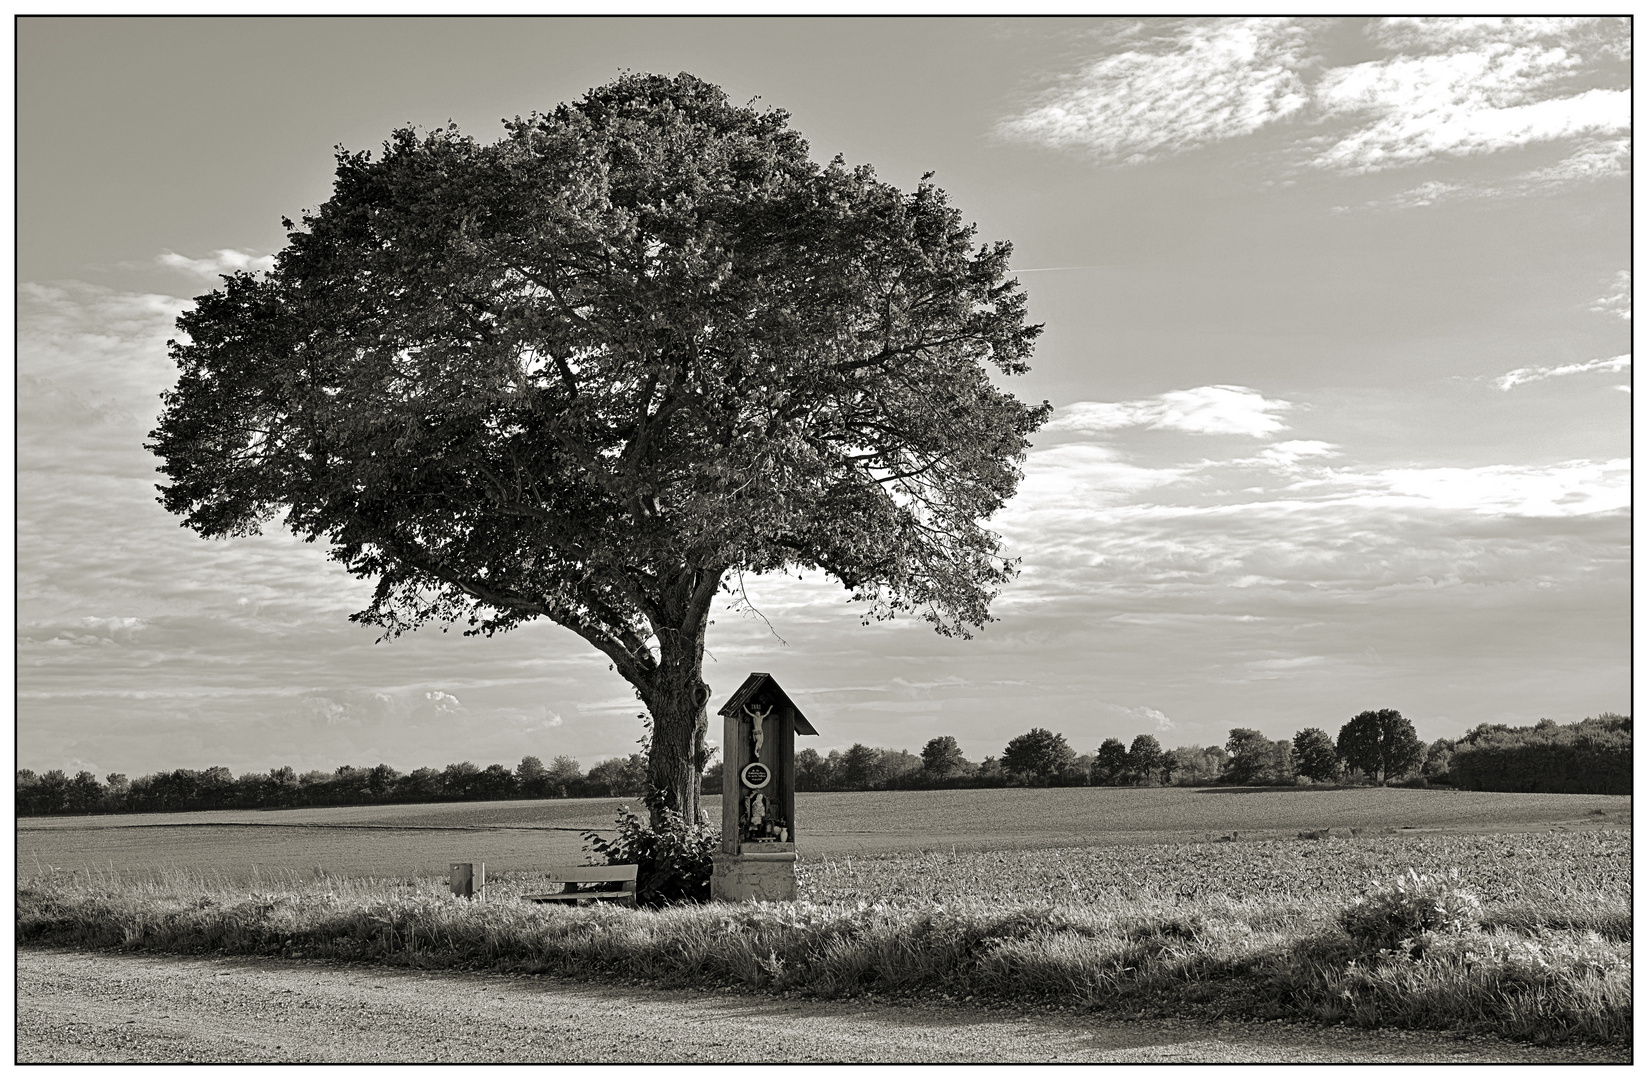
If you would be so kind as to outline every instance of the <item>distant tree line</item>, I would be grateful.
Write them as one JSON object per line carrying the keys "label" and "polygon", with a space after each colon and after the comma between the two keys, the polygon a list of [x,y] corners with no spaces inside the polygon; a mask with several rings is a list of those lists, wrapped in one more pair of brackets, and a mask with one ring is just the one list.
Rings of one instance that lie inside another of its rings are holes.
{"label": "distant tree line", "polygon": [[1546,718],[1531,727],[1480,725],[1450,747],[1449,770],[1454,785],[1467,790],[1604,794],[1630,794],[1632,790],[1631,717],[1606,713],[1571,725],[1560,725]]}
{"label": "distant tree line", "polygon": [[[1530,729],[1484,724],[1458,740],[1442,738],[1426,745],[1398,710],[1383,709],[1361,712],[1340,728],[1337,738],[1318,728],[1303,729],[1290,740],[1274,740],[1256,729],[1232,728],[1224,747],[1191,745],[1165,750],[1154,735],[1140,734],[1129,743],[1108,737],[1090,754],[1078,754],[1062,735],[1038,727],[1010,741],[999,757],[989,756],[976,763],[965,758],[953,736],[930,739],[919,755],[861,744],[823,756],[810,748],[796,754],[796,784],[799,791],[1027,786],[1247,785],[1290,786],[1302,783],[1452,785],[1479,790],[1630,793],[1630,718],[1607,713],[1565,727],[1546,719]],[[719,764],[705,773],[706,794],[722,790]]]}
{"label": "distant tree line", "polygon": [[449,765],[445,769],[421,768],[405,775],[384,763],[367,769],[344,765],[331,772],[313,771],[300,774],[290,767],[234,777],[226,767],[154,773],[134,780],[114,772],[102,782],[86,770],[71,777],[57,769],[38,775],[27,769],[17,772],[17,813],[21,816],[134,812],[166,812],[220,809],[265,809],[322,806],[640,795],[646,776],[645,754],[637,753],[600,763],[584,774],[576,760],[562,755],[546,766],[536,757],[526,756],[514,770],[496,763],[483,769],[468,761]]}
{"label": "distant tree line", "polygon": [[[1301,783],[1447,785],[1473,790],[1626,794],[1631,792],[1631,718],[1608,712],[1567,726],[1544,718],[1530,728],[1483,724],[1457,740],[1443,738],[1426,745],[1399,711],[1386,709],[1358,713],[1333,738],[1320,728],[1304,729],[1289,740],[1273,740],[1255,729],[1233,728],[1223,747],[1192,745],[1165,750],[1154,735],[1106,739],[1090,754],[1078,754],[1063,735],[1038,727],[1010,740],[1000,755],[969,762],[953,736],[931,738],[920,754],[856,744],[846,751],[803,749],[796,754],[796,788],[803,792],[1020,786],[1293,785]],[[495,764],[483,769],[468,762],[402,774],[388,765],[297,773],[289,767],[234,777],[226,767],[157,773],[134,780],[112,773],[101,783],[91,772],[17,772],[17,813],[21,816],[262,808],[642,795],[647,777],[644,753],[604,761],[585,774],[571,757],[559,756],[547,766],[529,755],[514,770]],[[717,761],[704,772],[703,793],[721,793],[723,765]]]}

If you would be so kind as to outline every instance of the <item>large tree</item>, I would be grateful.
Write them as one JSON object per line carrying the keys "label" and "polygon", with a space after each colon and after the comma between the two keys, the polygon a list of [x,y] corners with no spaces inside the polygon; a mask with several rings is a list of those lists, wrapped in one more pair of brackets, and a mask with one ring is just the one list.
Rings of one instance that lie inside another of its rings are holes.
{"label": "large tree", "polygon": [[467,621],[472,633],[492,634],[542,616],[573,630],[605,654],[650,712],[648,779],[656,805],[696,817],[710,692],[700,672],[712,601],[748,574],[803,568],[833,575],[875,620],[917,611],[942,633],[968,635],[1014,568],[984,524],[1015,492],[1029,437],[1049,413],[996,387],[992,375],[1024,373],[1039,327],[1027,324],[1025,295],[1008,273],[1009,245],[983,244],[927,178],[909,193],[878,180],[870,166],[817,165],[782,111],[733,106],[719,87],[688,76],[628,75],[548,114],[508,121],[503,139],[484,145],[452,129],[394,132],[379,158],[339,149],[333,197],[293,226],[271,273],[233,275],[181,317],[172,354],[181,372],[149,445],[163,459],[162,503],[208,538],[251,533],[280,513],[296,534],[329,542],[331,558],[377,586],[371,604],[352,618],[394,635],[432,621]]}
{"label": "large tree", "polygon": [[1111,785],[1120,785],[1125,778],[1128,770],[1128,755],[1126,746],[1120,739],[1112,737],[1105,739],[1097,749],[1092,769],[1095,782]]}
{"label": "large tree", "polygon": [[956,739],[952,736],[947,735],[933,738],[926,743],[921,753],[923,769],[935,777],[944,778],[964,772],[971,767],[963,754]]}
{"label": "large tree", "polygon": [[1010,740],[1003,752],[1001,760],[1002,767],[1010,772],[1019,773],[1039,782],[1050,782],[1075,763],[1077,756],[1063,735],[1041,728],[1035,728]]}
{"label": "large tree", "polygon": [[1292,743],[1293,757],[1297,771],[1311,780],[1325,782],[1337,779],[1343,769],[1335,742],[1325,731],[1315,728],[1308,728],[1296,733]]}
{"label": "large tree", "polygon": [[1427,748],[1419,739],[1411,722],[1394,709],[1366,710],[1356,715],[1340,729],[1337,741],[1338,754],[1348,767],[1360,770],[1370,778],[1384,784],[1394,777],[1400,776],[1421,765]]}
{"label": "large tree", "polygon": [[1273,741],[1256,729],[1230,729],[1230,736],[1224,747],[1230,755],[1224,766],[1222,777],[1226,782],[1237,784],[1281,784],[1292,780],[1292,746],[1287,740]]}
{"label": "large tree", "polygon": [[1128,750],[1127,759],[1127,771],[1139,781],[1147,783],[1158,778],[1163,766],[1165,755],[1157,739],[1151,734],[1141,734],[1136,736]]}

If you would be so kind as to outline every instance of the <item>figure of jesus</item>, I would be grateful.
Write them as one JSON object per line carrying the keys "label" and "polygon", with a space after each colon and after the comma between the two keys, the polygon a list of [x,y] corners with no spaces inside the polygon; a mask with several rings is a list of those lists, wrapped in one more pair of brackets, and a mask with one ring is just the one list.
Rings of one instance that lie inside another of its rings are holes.
{"label": "figure of jesus", "polygon": [[752,728],[754,759],[760,762],[764,738],[764,719],[773,710],[771,705],[766,706],[758,713],[747,703],[744,707],[745,711],[752,721]]}

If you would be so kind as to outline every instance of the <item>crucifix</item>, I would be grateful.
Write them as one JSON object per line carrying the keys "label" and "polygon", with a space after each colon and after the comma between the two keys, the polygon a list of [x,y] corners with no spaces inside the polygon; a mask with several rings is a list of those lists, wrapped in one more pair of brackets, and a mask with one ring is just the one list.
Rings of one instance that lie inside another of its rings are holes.
{"label": "crucifix", "polygon": [[750,718],[752,723],[753,751],[755,761],[761,761],[764,739],[764,720],[772,711],[772,705],[764,705],[758,713],[750,704],[746,704],[743,709]]}

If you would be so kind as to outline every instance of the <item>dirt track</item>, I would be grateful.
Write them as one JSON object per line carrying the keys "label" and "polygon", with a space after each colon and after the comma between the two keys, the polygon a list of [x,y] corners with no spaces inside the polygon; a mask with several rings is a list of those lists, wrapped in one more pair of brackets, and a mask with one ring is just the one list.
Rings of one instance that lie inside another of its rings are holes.
{"label": "dirt track", "polygon": [[1078,1013],[898,1005],[872,1001],[828,1002],[741,994],[612,987],[558,980],[284,961],[103,954],[24,948],[17,953],[17,1061],[36,1062],[969,1062],[1391,1062],[1531,1063],[1628,1062],[1629,1049],[1541,1049],[1487,1039],[1260,1024],[1116,1021]]}

